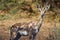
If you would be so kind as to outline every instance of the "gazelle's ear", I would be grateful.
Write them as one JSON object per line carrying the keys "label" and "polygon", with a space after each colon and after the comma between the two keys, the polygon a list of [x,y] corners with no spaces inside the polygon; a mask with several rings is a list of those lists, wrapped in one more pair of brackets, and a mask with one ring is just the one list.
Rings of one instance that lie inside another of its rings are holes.
{"label": "gazelle's ear", "polygon": [[41,8],[40,7],[38,3],[36,4],[37,8]]}
{"label": "gazelle's ear", "polygon": [[42,9],[41,8],[38,3],[36,5],[39,11],[40,13]]}
{"label": "gazelle's ear", "polygon": [[49,4],[44,7],[43,8],[44,12],[45,11],[49,10],[50,6],[50,4]]}
{"label": "gazelle's ear", "polygon": [[45,9],[46,11],[49,10],[50,6],[50,5],[51,4],[47,5]]}

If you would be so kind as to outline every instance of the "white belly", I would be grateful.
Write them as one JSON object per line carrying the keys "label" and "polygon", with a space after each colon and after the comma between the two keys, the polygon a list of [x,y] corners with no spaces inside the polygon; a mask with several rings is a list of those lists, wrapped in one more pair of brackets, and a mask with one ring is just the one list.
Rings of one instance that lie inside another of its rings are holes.
{"label": "white belly", "polygon": [[28,32],[26,31],[17,31],[22,35],[28,35]]}

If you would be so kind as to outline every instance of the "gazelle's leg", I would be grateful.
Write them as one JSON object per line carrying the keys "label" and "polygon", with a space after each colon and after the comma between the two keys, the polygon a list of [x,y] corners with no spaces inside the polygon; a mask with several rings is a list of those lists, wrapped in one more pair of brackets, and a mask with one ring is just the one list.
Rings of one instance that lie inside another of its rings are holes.
{"label": "gazelle's leg", "polygon": [[29,40],[36,40],[36,35],[30,35],[29,38]]}
{"label": "gazelle's leg", "polygon": [[15,38],[12,40],[17,40],[22,36],[27,36],[28,34],[28,32],[26,31],[18,31]]}
{"label": "gazelle's leg", "polygon": [[21,36],[22,35],[18,32],[16,36],[13,40],[18,40]]}
{"label": "gazelle's leg", "polygon": [[33,35],[29,35],[29,40],[33,40]]}
{"label": "gazelle's leg", "polygon": [[32,33],[33,37],[33,40],[36,40],[36,36],[38,32],[36,31],[38,30],[34,30]]}
{"label": "gazelle's leg", "polygon": [[36,40],[36,35],[33,35],[33,40]]}
{"label": "gazelle's leg", "polygon": [[37,33],[33,32],[29,35],[29,40],[36,40],[36,34]]}

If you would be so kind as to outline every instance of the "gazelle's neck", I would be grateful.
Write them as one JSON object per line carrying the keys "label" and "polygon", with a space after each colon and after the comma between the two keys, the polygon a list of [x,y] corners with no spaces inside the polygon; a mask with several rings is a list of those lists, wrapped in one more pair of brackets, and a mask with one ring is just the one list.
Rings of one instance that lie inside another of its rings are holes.
{"label": "gazelle's neck", "polygon": [[40,8],[38,4],[37,3],[37,7],[40,13],[40,17],[38,22],[37,23],[36,27],[35,28],[36,30],[37,28],[38,32],[42,24],[43,20],[44,13],[50,8],[50,4],[45,6],[46,7]]}
{"label": "gazelle's neck", "polygon": [[43,20],[44,13],[40,12],[43,14],[40,14],[39,21],[37,22],[36,29],[38,29],[38,32],[42,24]]}
{"label": "gazelle's neck", "polygon": [[43,20],[44,13],[42,13],[39,18],[39,20],[37,24],[37,29],[39,30],[42,24]]}

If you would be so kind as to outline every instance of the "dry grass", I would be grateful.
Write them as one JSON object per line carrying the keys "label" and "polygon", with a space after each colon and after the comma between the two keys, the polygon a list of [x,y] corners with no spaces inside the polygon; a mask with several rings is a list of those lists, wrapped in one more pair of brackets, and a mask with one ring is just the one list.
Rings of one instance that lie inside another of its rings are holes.
{"label": "dry grass", "polygon": [[[10,26],[11,26],[16,23],[19,23],[28,22],[32,20],[32,21],[37,22],[37,20],[27,18],[23,19],[25,18],[21,19],[15,20],[8,20],[0,21],[0,39],[3,40],[9,40],[9,30]],[[56,32],[52,29],[54,29],[54,23],[52,22],[43,22],[42,26],[37,36],[37,40],[55,40],[56,36],[54,32]],[[22,37],[21,40],[28,40],[28,38],[26,37]]]}
{"label": "dry grass", "polygon": [[[31,16],[31,17],[28,17],[29,14],[27,15],[26,14],[24,15],[24,13],[23,12],[20,12],[14,15],[12,15],[12,16],[10,15],[12,18],[9,20],[6,19],[6,20],[2,20],[2,21],[0,21],[0,40],[9,40],[9,36],[11,36],[9,35],[9,29],[12,25],[16,23],[30,22],[30,21],[33,21],[34,22],[37,23],[38,20],[38,15],[37,16]],[[48,16],[45,13],[44,20],[43,20],[43,23],[42,26],[38,34],[37,34],[37,37],[36,37],[37,40],[57,40],[58,37],[58,40],[59,40],[59,38],[60,36],[57,36],[60,35],[60,33],[59,33],[60,31],[58,29],[55,29],[58,28],[60,26],[60,23],[59,22],[57,22],[57,27],[56,28],[53,21],[54,21],[53,18],[54,18],[53,15],[55,14]],[[28,38],[27,37],[21,37],[21,40],[28,40]],[[52,14],[52,12],[50,14]],[[58,35],[55,34],[58,34]],[[21,16],[21,15],[23,15]],[[27,16],[25,17],[25,16]],[[51,19],[49,20],[49,19]],[[59,19],[60,20],[60,19]],[[58,32],[57,31],[58,31]]]}

